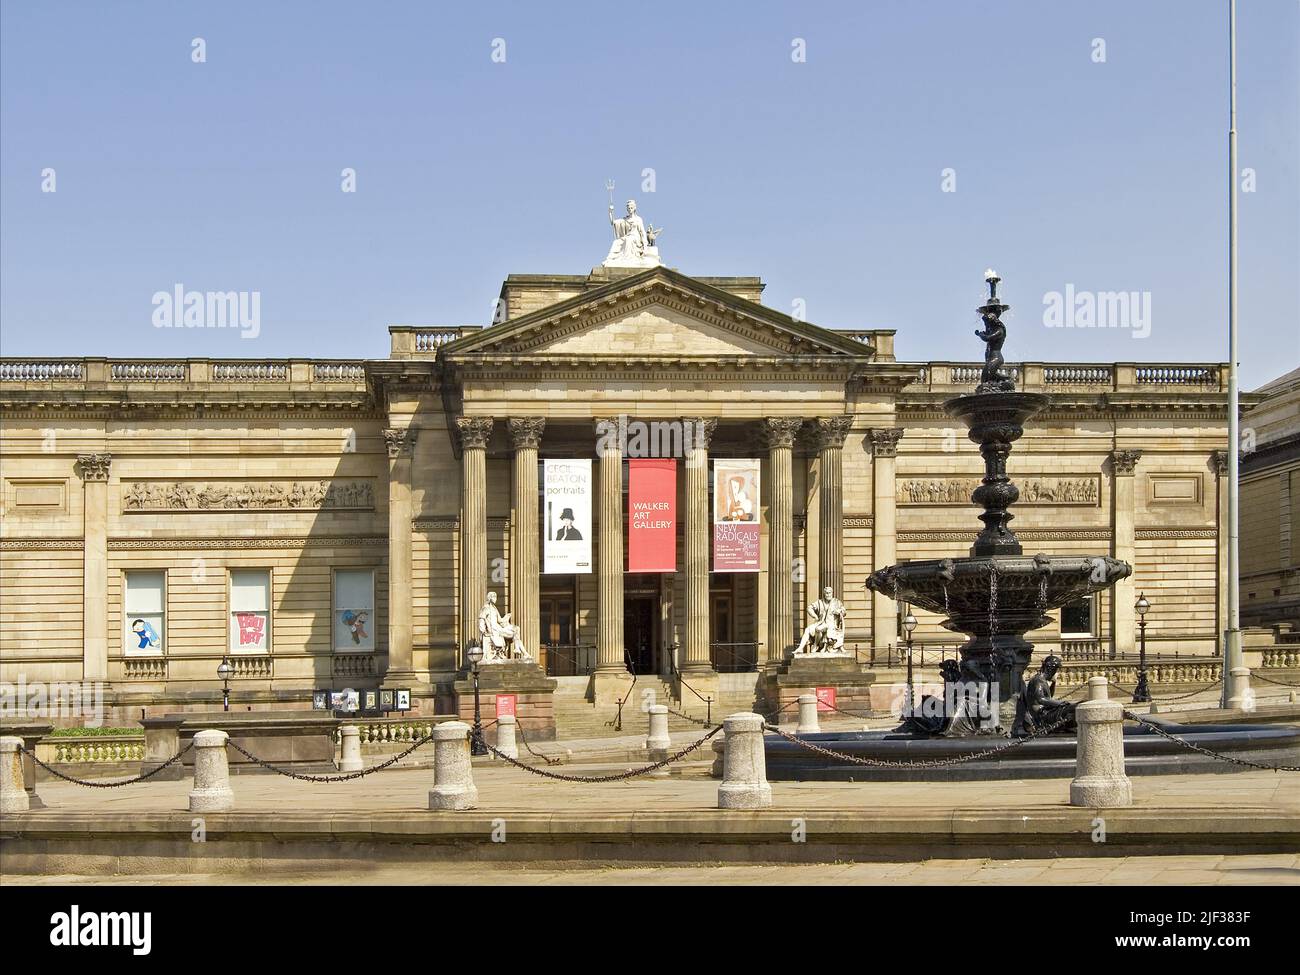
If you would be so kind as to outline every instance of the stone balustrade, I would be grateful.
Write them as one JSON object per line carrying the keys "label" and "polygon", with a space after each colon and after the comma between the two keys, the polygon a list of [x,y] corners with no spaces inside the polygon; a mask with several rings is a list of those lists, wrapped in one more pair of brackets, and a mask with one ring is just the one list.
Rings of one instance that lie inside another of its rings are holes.
{"label": "stone balustrade", "polygon": [[395,325],[389,327],[392,358],[434,357],[442,347],[463,337],[481,330],[481,326],[413,326]]}
{"label": "stone balustrade", "polygon": [[141,762],[145,755],[145,744],[144,733],[137,734],[70,736],[50,736],[38,744],[38,757],[52,764],[115,764]]}
{"label": "stone balustrade", "polygon": [[246,382],[250,383],[273,382],[287,382],[289,378],[289,364],[285,362],[222,362],[212,364],[211,378],[218,382]]}
{"label": "stone balustrade", "polygon": [[73,391],[79,388],[87,392],[139,387],[144,389],[235,390],[242,386],[282,388],[286,393],[327,386],[332,390],[346,389],[365,390],[367,386],[367,363],[361,360],[308,360],[286,359],[247,360],[172,359],[120,360],[88,358],[0,359],[0,383],[6,391],[20,389]]}
{"label": "stone balustrade", "polygon": [[1292,644],[1281,644],[1261,650],[1261,669],[1283,669],[1300,668],[1300,644],[1290,643]]}
{"label": "stone balustrade", "polygon": [[[422,718],[368,718],[358,717],[349,719],[348,723],[358,728],[360,745],[364,749],[371,746],[394,745],[407,745],[429,735],[436,724],[455,719],[451,714],[444,717]],[[333,739],[337,742],[341,739],[337,727],[333,733]]]}
{"label": "stone balustrade", "polygon": [[[1099,363],[1055,363],[1026,362],[1007,364],[1006,368],[1024,390],[1083,389],[1102,391],[1134,391],[1164,388],[1220,391],[1226,389],[1226,368],[1218,363],[1172,364]],[[957,389],[978,384],[982,363],[932,362],[919,365],[918,380],[908,388],[912,390],[929,389],[943,391]]]}
{"label": "stone balustrade", "polygon": [[[1222,679],[1222,658],[1214,657],[1189,658],[1172,659],[1148,659],[1147,668],[1148,682],[1154,684],[1210,684]],[[1105,661],[1067,661],[1063,663],[1058,679],[1064,686],[1076,686],[1093,677],[1106,677],[1111,683],[1131,687],[1136,684],[1139,672],[1138,660],[1130,658],[1125,660]]]}

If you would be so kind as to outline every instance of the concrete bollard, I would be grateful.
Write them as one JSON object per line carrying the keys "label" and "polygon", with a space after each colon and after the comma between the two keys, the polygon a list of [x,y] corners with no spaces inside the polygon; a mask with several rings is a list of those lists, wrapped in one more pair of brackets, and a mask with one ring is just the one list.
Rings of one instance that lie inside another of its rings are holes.
{"label": "concrete bollard", "polygon": [[1250,668],[1244,667],[1233,667],[1230,672],[1229,696],[1227,702],[1229,708],[1249,710],[1253,710],[1255,706],[1254,697],[1250,685]]}
{"label": "concrete bollard", "polygon": [[795,734],[811,734],[820,733],[819,716],[817,709],[817,697],[812,694],[803,694],[798,697],[798,722]]}
{"label": "concrete bollard", "polygon": [[189,811],[194,812],[221,812],[233,809],[234,799],[230,784],[227,748],[228,733],[220,730],[203,730],[194,735],[195,756],[193,786],[189,794]]}
{"label": "concrete bollard", "polygon": [[340,728],[341,750],[340,754],[339,771],[345,773],[361,771],[363,767],[362,762],[360,744],[360,729],[354,725],[345,725]]}
{"label": "concrete bollard", "polygon": [[724,722],[724,731],[727,740],[724,755],[723,779],[718,792],[718,808],[753,809],[772,805],[771,788],[766,778],[763,726],[763,718],[758,714],[743,712],[729,716]]}
{"label": "concrete bollard", "polygon": [[512,715],[503,715],[497,718],[496,743],[495,748],[505,756],[512,759],[518,759],[518,750],[516,737],[517,725],[517,718]]}
{"label": "concrete bollard", "polygon": [[23,739],[13,736],[0,737],[0,813],[8,814],[28,811],[30,807],[29,797],[25,789],[22,760]]}
{"label": "concrete bollard", "polygon": [[1078,729],[1076,760],[1076,775],[1070,786],[1070,805],[1096,808],[1129,806],[1133,803],[1131,785],[1125,771],[1123,737],[1123,706],[1119,702],[1108,700],[1106,677],[1089,678],[1088,699],[1077,706],[1075,716]]}
{"label": "concrete bollard", "polygon": [[452,721],[437,724],[432,731],[434,750],[434,785],[429,794],[429,809],[434,810],[464,810],[476,808],[478,796],[472,777],[470,744],[468,736],[471,730],[468,724],[458,721]]}
{"label": "concrete bollard", "polygon": [[649,728],[644,747],[648,750],[667,750],[671,744],[669,732],[668,707],[656,704],[648,707]]}
{"label": "concrete bollard", "polygon": [[726,747],[726,741],[725,734],[714,736],[711,743],[711,747],[714,754],[714,758],[710,770],[710,777],[717,779],[722,779],[724,772],[724,767]]}

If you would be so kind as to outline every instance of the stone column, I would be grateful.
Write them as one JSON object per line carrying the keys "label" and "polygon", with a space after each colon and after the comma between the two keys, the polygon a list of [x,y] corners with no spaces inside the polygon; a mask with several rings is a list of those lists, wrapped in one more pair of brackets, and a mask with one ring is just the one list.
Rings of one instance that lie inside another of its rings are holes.
{"label": "stone column", "polygon": [[816,439],[820,472],[818,544],[819,578],[818,592],[829,585],[839,599],[843,600],[843,513],[842,468],[843,444],[852,424],[852,415],[817,418]]}
{"label": "stone column", "polygon": [[684,429],[691,433],[686,449],[685,470],[684,555],[685,569],[685,640],[679,669],[689,674],[701,674],[713,671],[710,654],[710,619],[709,596],[711,521],[709,507],[709,471],[708,448],[717,424],[717,419],[696,417],[682,419]]}
{"label": "stone column", "polygon": [[[883,568],[896,563],[896,466],[897,446],[904,430],[896,428],[876,428],[869,432],[873,456],[873,509],[872,570]],[[896,620],[897,606],[891,597],[872,592],[872,645],[883,649],[896,639],[897,631]]]}
{"label": "stone column", "polygon": [[726,743],[723,759],[723,780],[718,791],[718,808],[753,809],[772,806],[772,790],[766,778],[765,751],[763,730],[764,720],[759,714],[745,712],[734,714],[723,720]]}
{"label": "stone column", "polygon": [[[1115,450],[1112,454],[1112,498],[1113,512],[1112,535],[1112,557],[1131,564],[1135,564],[1135,468],[1142,454],[1142,450]],[[1112,653],[1129,654],[1136,652],[1135,591],[1135,578],[1131,576],[1116,583],[1112,589],[1111,634]]]}
{"label": "stone column", "polygon": [[1216,589],[1217,593],[1215,634],[1214,639],[1215,652],[1221,652],[1223,645],[1224,633],[1228,626],[1228,568],[1229,564],[1228,527],[1228,456],[1226,450],[1212,451],[1211,462],[1216,478]]}
{"label": "stone column", "polygon": [[545,426],[545,418],[541,417],[509,418],[508,425],[514,449],[511,547],[510,566],[510,610],[524,648],[540,663],[540,573],[538,507],[538,450]]}
{"label": "stone column", "polygon": [[609,704],[620,698],[623,686],[631,679],[626,667],[624,649],[624,580],[622,494],[622,446],[618,439],[607,435],[611,424],[617,426],[617,418],[596,420],[596,432],[600,446],[598,450],[598,545],[597,656],[594,691],[597,704]]}
{"label": "stone column", "polygon": [[208,729],[197,732],[193,738],[195,756],[194,761],[193,786],[188,796],[190,812],[220,812],[232,810],[234,803],[233,793],[230,786],[228,757],[226,748],[229,735],[226,731]]}
{"label": "stone column", "polygon": [[108,681],[107,596],[107,489],[112,459],[110,453],[78,454],[77,464],[83,483],[84,544],[83,549],[83,681]]}
{"label": "stone column", "polygon": [[412,456],[417,434],[415,429],[407,427],[383,430],[389,462],[388,505],[388,664],[385,679],[409,680],[413,670],[412,581]]}
{"label": "stone column", "polygon": [[1123,707],[1119,702],[1108,700],[1106,677],[1093,677],[1088,680],[1088,699],[1077,706],[1075,713],[1077,726],[1076,773],[1069,787],[1070,805],[1094,808],[1126,807],[1132,805],[1131,785],[1126,775],[1123,735]]}
{"label": "stone column", "polygon": [[767,419],[767,435],[769,451],[768,610],[769,616],[766,652],[766,661],[770,666],[784,662],[788,648],[794,643],[795,633],[793,598],[793,504],[792,447],[803,420],[797,417],[782,417]]}
{"label": "stone column", "polygon": [[493,423],[492,418],[460,416],[456,420],[462,453],[462,482],[460,544],[460,647],[462,655],[467,642],[478,640],[477,623],[478,615],[486,600],[487,586],[487,551],[486,484],[485,463],[487,442],[491,434]]}

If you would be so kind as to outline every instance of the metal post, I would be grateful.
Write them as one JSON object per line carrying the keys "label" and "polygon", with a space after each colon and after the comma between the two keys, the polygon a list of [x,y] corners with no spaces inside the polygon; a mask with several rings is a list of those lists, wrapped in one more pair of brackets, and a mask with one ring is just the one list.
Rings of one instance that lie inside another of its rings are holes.
{"label": "metal post", "polygon": [[472,668],[472,674],[474,698],[474,721],[471,738],[471,754],[479,756],[488,754],[483,735],[483,727],[481,717],[481,708],[479,674],[478,662],[475,661]]}
{"label": "metal post", "polygon": [[1236,106],[1236,0],[1229,0],[1230,119],[1229,136],[1229,226],[1228,321],[1229,343],[1228,383],[1227,517],[1228,521],[1227,586],[1228,619],[1224,642],[1224,670],[1227,677],[1223,683],[1222,705],[1226,708],[1233,693],[1233,670],[1243,666],[1240,626],[1239,547],[1239,457],[1240,441],[1239,418],[1237,306],[1238,302],[1237,253],[1237,152]]}

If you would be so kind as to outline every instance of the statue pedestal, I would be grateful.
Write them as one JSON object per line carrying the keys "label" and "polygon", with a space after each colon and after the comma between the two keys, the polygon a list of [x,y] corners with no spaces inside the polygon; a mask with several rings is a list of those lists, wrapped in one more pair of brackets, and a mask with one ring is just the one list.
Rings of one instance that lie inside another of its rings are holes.
{"label": "statue pedestal", "polygon": [[[767,679],[766,699],[771,710],[782,709],[779,719],[797,717],[796,702],[801,694],[815,694],[818,688],[834,688],[836,708],[864,716],[871,710],[870,690],[876,676],[850,653],[838,654],[812,654],[796,653]],[[836,714],[832,710],[827,716]]]}
{"label": "statue pedestal", "polygon": [[[514,696],[517,727],[525,740],[554,740],[556,731],[553,696],[558,681],[547,677],[538,664],[532,661],[509,661],[500,663],[481,664],[479,668],[479,688],[481,719],[485,725],[497,718],[497,696]],[[472,676],[468,670],[462,670],[453,684],[458,718],[472,725],[474,713],[474,688]],[[495,740],[489,734],[488,741]]]}

